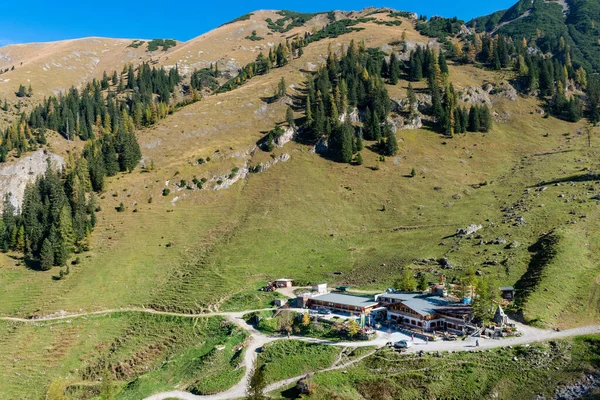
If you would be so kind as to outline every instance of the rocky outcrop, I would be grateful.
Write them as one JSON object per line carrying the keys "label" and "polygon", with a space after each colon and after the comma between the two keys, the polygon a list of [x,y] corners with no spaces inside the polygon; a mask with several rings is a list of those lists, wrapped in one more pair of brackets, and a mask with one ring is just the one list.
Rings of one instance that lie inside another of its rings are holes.
{"label": "rocky outcrop", "polygon": [[472,224],[474,225],[471,225],[466,228],[462,228],[458,229],[457,234],[459,236],[466,236],[471,235],[476,232],[482,229],[482,225]]}
{"label": "rocky outcrop", "polygon": [[238,181],[244,179],[248,175],[249,171],[247,164],[244,167],[240,168],[234,173],[232,172],[230,175],[213,177],[211,180],[216,182],[216,183],[212,190],[219,190],[228,189],[232,185]]}
{"label": "rocky outcrop", "polygon": [[271,159],[268,163],[262,163],[255,167],[255,173],[260,172],[264,172],[266,171],[275,165],[281,162],[285,162],[289,160],[291,157],[288,153],[284,153],[280,155]]}
{"label": "rocky outcrop", "polygon": [[328,151],[328,143],[326,138],[320,138],[319,140],[314,147],[313,152],[319,154],[326,154]]}
{"label": "rocky outcrop", "polygon": [[10,193],[11,197],[11,203],[19,209],[22,203],[25,189],[28,183],[35,181],[37,177],[44,174],[49,166],[55,169],[62,169],[64,162],[62,157],[44,150],[38,150],[24,157],[13,163],[2,165],[0,168],[0,195],[3,199],[5,195]]}
{"label": "rocky outcrop", "polygon": [[351,123],[356,123],[360,122],[360,117],[359,113],[358,108],[354,108],[352,112],[350,113],[344,112],[346,113],[341,114],[339,117],[340,122],[344,122],[348,117]]}
{"label": "rocky outcrop", "polygon": [[295,138],[296,134],[296,130],[291,127],[287,127],[282,135],[275,138],[274,143],[275,147],[280,148],[284,146],[287,143],[291,141]]}
{"label": "rocky outcrop", "polygon": [[516,89],[512,85],[505,81],[503,81],[498,84],[486,83],[481,87],[469,86],[460,92],[459,99],[463,102],[470,104],[485,104],[489,106],[504,98],[505,98],[511,101],[516,101],[518,94]]}
{"label": "rocky outcrop", "polygon": [[511,101],[516,101],[518,94],[516,89],[506,81],[502,81],[496,86],[490,84],[486,85],[485,89],[489,89],[489,93],[492,97],[492,103],[501,98],[506,98]]}
{"label": "rocky outcrop", "polygon": [[391,117],[387,120],[392,126],[393,131],[396,132],[399,130],[408,130],[419,129],[423,127],[422,119],[420,115],[416,114],[412,119],[399,116]]}
{"label": "rocky outcrop", "polygon": [[463,102],[469,104],[485,104],[489,106],[492,104],[490,97],[488,92],[481,87],[469,86],[463,90],[460,94],[459,99]]}

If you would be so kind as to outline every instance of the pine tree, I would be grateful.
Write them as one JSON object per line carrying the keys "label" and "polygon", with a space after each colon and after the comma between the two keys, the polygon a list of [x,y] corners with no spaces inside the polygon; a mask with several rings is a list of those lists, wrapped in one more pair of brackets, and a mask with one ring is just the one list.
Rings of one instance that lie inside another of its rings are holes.
{"label": "pine tree", "polygon": [[54,264],[54,249],[52,244],[47,237],[43,242],[41,250],[40,259],[40,268],[45,271],[51,269]]}
{"label": "pine tree", "polygon": [[431,89],[432,93],[432,114],[437,122],[441,122],[444,120],[445,112],[442,103],[440,91],[435,83]]}
{"label": "pine tree", "polygon": [[480,117],[479,108],[477,105],[473,105],[470,109],[469,114],[469,126],[468,130],[471,132],[479,132],[481,128]]}
{"label": "pine tree", "polygon": [[101,86],[102,90],[104,90],[108,89],[109,85],[109,79],[107,74],[105,70],[101,81]]}
{"label": "pine tree", "polygon": [[24,85],[20,85],[18,91],[16,92],[16,96],[19,97],[25,97],[27,96],[27,92],[25,87]]}
{"label": "pine tree", "polygon": [[295,124],[294,113],[291,107],[287,107],[286,112],[286,120],[288,124],[291,128],[295,128],[296,126]]}
{"label": "pine tree", "polygon": [[400,74],[400,66],[395,52],[392,52],[391,56],[390,57],[389,69],[388,74],[389,72],[389,77],[390,83],[395,86],[398,82]]}
{"label": "pine tree", "polygon": [[491,113],[487,105],[482,105],[479,109],[480,132],[488,132],[491,130],[492,124],[492,118]]}
{"label": "pine tree", "polygon": [[398,145],[396,137],[389,123],[386,123],[384,129],[385,144],[382,153],[386,156],[395,156],[398,151]]}
{"label": "pine tree", "polygon": [[350,163],[352,160],[353,135],[354,129],[349,123],[344,123],[334,128],[328,140],[328,147],[331,157],[338,162],[346,163]]}
{"label": "pine tree", "polygon": [[582,105],[580,100],[578,96],[573,95],[568,103],[567,116],[567,120],[571,122],[577,122],[581,119],[583,111],[582,109]]}
{"label": "pine tree", "polygon": [[362,165],[363,163],[363,159],[361,153],[357,153],[354,159],[355,166],[356,165]]}
{"label": "pine tree", "polygon": [[363,150],[364,148],[362,137],[360,134],[357,134],[356,136],[355,143],[355,147],[357,152],[359,152]]}
{"label": "pine tree", "polygon": [[286,95],[287,90],[286,83],[284,77],[282,77],[278,84],[277,88],[273,97],[278,100],[282,98]]}
{"label": "pine tree", "polygon": [[443,74],[447,75],[449,72],[449,71],[445,55],[443,51],[441,52],[440,53],[438,59],[439,67],[441,74]]}

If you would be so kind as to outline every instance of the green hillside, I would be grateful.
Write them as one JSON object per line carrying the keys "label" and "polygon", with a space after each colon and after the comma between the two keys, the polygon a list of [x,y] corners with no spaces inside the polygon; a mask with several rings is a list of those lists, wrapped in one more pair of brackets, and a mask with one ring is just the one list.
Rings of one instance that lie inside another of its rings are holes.
{"label": "green hillside", "polygon": [[595,71],[600,71],[600,47],[597,42],[600,37],[600,4],[593,0],[573,0],[562,2],[568,6],[566,12],[558,1],[530,0],[521,0],[508,10],[499,12],[472,20],[467,25],[476,27],[478,32],[491,32],[509,36],[518,41],[524,38],[535,43],[545,52],[558,52],[561,36],[572,49],[573,62]]}

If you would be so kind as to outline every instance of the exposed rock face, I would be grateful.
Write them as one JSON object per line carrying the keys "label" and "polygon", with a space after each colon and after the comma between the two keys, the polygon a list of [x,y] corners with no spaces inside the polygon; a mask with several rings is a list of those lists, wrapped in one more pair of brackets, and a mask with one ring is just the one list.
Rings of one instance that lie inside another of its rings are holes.
{"label": "exposed rock face", "polygon": [[417,115],[411,119],[405,118],[398,116],[394,118],[389,118],[388,121],[392,126],[395,133],[398,130],[405,130],[420,129],[423,125],[421,115]]}
{"label": "exposed rock face", "polygon": [[487,86],[486,89],[489,89],[489,93],[492,97],[492,101],[503,97],[508,99],[511,101],[516,101],[518,94],[516,89],[506,81],[502,81],[497,86],[487,85],[492,88],[490,90]]}
{"label": "exposed rock face", "polygon": [[465,228],[458,229],[457,234],[457,235],[462,236],[472,235],[474,233],[482,229],[482,225],[473,224]]}
{"label": "exposed rock face", "polygon": [[314,148],[314,152],[318,154],[326,154],[328,151],[328,144],[327,139],[323,138],[321,138],[316,144]]}
{"label": "exposed rock face", "polygon": [[274,143],[277,148],[281,148],[282,147],[287,143],[293,140],[296,134],[296,130],[291,127],[287,127],[281,136],[275,138]]}
{"label": "exposed rock face", "polygon": [[0,196],[4,197],[7,193],[11,193],[11,202],[15,207],[20,208],[22,203],[25,189],[28,183],[33,182],[39,176],[44,174],[50,165],[53,169],[62,169],[64,163],[64,159],[56,154],[48,153],[43,150],[39,150],[31,153],[12,164],[2,165],[0,168]]}
{"label": "exposed rock face", "polygon": [[487,91],[480,87],[469,86],[462,92],[460,96],[460,100],[466,103],[473,104],[484,104],[491,105],[491,100]]}
{"label": "exposed rock face", "polygon": [[356,123],[360,122],[360,117],[359,113],[358,108],[354,108],[354,110],[349,114],[346,112],[340,115],[339,118],[340,122],[344,122],[347,118],[349,118],[351,123]]}
{"label": "exposed rock face", "polygon": [[238,170],[235,174],[217,177],[214,177],[210,180],[217,182],[213,189],[216,190],[220,190],[227,189],[237,181],[245,179],[249,172],[247,164]]}
{"label": "exposed rock face", "polygon": [[460,96],[460,100],[466,103],[475,104],[485,104],[490,106],[501,99],[506,98],[511,101],[516,101],[518,94],[516,89],[506,81],[503,81],[496,85],[489,83],[484,84],[483,87],[469,86],[463,90]]}
{"label": "exposed rock face", "polygon": [[259,168],[257,172],[262,172],[266,171],[278,163],[288,161],[291,157],[288,153],[284,153],[272,159],[268,163],[262,164],[262,163],[257,167]]}

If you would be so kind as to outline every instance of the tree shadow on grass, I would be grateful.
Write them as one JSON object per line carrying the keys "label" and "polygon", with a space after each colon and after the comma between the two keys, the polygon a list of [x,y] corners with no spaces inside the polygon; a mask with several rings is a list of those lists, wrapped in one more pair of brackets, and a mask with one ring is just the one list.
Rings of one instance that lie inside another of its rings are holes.
{"label": "tree shadow on grass", "polygon": [[534,186],[537,187],[556,184],[557,183],[580,182],[587,182],[596,181],[600,180],[600,175],[588,173],[588,174],[577,175],[573,175],[566,177],[562,178],[558,178],[550,181],[543,181]]}
{"label": "tree shadow on grass", "polygon": [[25,266],[29,269],[35,271],[43,271],[41,267],[41,263],[37,260],[33,260],[25,259],[24,262]]}

